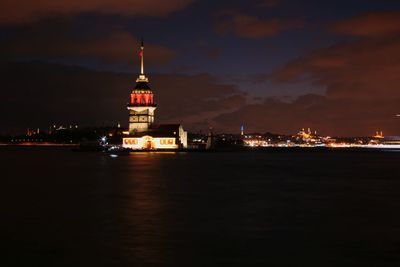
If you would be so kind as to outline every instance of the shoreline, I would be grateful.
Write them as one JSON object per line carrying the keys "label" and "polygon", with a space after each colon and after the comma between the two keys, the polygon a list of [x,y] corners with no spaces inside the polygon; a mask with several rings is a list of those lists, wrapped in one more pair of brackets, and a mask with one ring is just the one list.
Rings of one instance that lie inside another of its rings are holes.
{"label": "shoreline", "polygon": [[23,147],[77,147],[80,145],[78,144],[72,144],[54,143],[22,143],[14,144],[4,143],[0,143],[0,146],[7,146],[14,147],[12,146]]}
{"label": "shoreline", "polygon": [[400,145],[372,145],[342,146],[282,146],[248,147],[245,146],[241,147],[224,147],[209,149],[160,149],[142,149],[138,150],[128,149],[122,151],[118,151],[95,149],[96,150],[88,149],[84,149],[80,150],[80,144],[50,143],[22,143],[16,144],[0,143],[0,147],[58,147],[71,148],[75,151],[80,152],[86,152],[90,151],[103,152],[110,154],[135,153],[168,152],[204,152],[208,153],[215,152],[246,152],[255,151],[253,152],[262,151],[400,151]]}

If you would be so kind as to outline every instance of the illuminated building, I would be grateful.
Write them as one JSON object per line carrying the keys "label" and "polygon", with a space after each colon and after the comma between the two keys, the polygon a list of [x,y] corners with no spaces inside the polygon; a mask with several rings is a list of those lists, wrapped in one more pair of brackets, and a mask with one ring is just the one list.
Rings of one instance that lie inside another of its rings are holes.
{"label": "illuminated building", "polygon": [[127,107],[129,111],[129,130],[127,134],[128,136],[123,139],[123,147],[136,150],[147,149],[172,149],[187,148],[187,133],[180,124],[156,125],[154,123],[156,106],[153,92],[148,84],[149,80],[144,74],[144,46],[142,42],[139,54],[140,60],[140,72],[139,76],[136,80],[136,84],[130,95],[130,101]]}
{"label": "illuminated building", "polygon": [[384,137],[383,133],[381,130],[380,132],[376,131],[375,135],[372,137],[378,139],[383,139]]}
{"label": "illuminated building", "polygon": [[38,128],[36,129],[27,129],[27,131],[26,136],[30,136],[37,135],[40,133],[40,129]]}
{"label": "illuminated building", "polygon": [[307,141],[315,139],[317,137],[317,133],[315,130],[314,135],[311,131],[309,127],[307,131],[305,131],[304,127],[302,130],[297,133],[294,137],[295,137],[304,141]]}

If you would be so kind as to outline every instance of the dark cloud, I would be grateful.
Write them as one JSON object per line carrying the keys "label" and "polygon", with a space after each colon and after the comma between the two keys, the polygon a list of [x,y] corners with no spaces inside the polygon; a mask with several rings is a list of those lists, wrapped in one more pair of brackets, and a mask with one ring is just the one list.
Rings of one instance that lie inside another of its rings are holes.
{"label": "dark cloud", "polygon": [[152,83],[159,97],[159,119],[166,122],[181,122],[193,130],[207,129],[211,125],[215,126],[213,119],[221,114],[233,112],[245,104],[246,100],[245,95],[237,90],[236,87],[230,84],[222,84],[217,81],[216,78],[208,74],[202,74],[198,75],[157,75],[152,78]]}
{"label": "dark cloud", "polygon": [[[54,123],[59,124],[77,123],[81,125],[108,125],[120,122],[127,126],[127,115],[126,104],[134,84],[136,74],[91,71],[83,68],[37,63],[17,63],[5,62],[0,65],[1,77],[1,91],[3,102],[0,109],[0,120],[2,124],[2,132],[21,130],[28,127],[45,127]],[[156,95],[157,108],[157,122],[181,122],[189,129],[206,128],[212,118],[221,114],[235,110],[245,103],[245,97],[232,85],[219,83],[216,78],[208,74],[194,75],[158,74],[150,75],[151,85]]]}
{"label": "dark cloud", "polygon": [[303,19],[272,18],[260,18],[255,16],[247,15],[243,14],[239,12],[230,10],[220,12],[217,16],[216,31],[220,34],[232,33],[240,37],[249,38],[258,38],[271,37],[276,35],[284,31],[302,28],[304,25]]}
{"label": "dark cloud", "polygon": [[[140,45],[140,41],[128,32],[120,30],[116,30],[101,36],[88,36],[80,37],[72,36],[55,28],[51,29],[42,29],[38,31],[27,31],[16,35],[1,43],[0,44],[2,58],[16,58],[27,57],[41,59],[91,59],[106,63],[134,63],[137,59],[137,49]],[[150,43],[146,43],[146,62],[155,63],[166,63],[170,61],[175,57],[175,53],[172,49],[162,46]]]}
{"label": "dark cloud", "polygon": [[39,1],[25,0],[14,1],[12,0],[5,0],[0,2],[0,23],[6,24],[23,23],[28,23],[39,19],[58,16],[65,16],[74,15],[82,13],[91,13],[117,15],[129,16],[133,15],[142,16],[163,16],[175,11],[182,9],[188,5],[194,0],[170,0],[166,1],[162,0],[89,0],[82,1],[74,0],[43,0]]}
{"label": "dark cloud", "polygon": [[398,74],[400,70],[400,36],[396,38],[382,39],[362,39],[357,41],[338,44],[325,49],[318,50],[306,56],[293,61],[289,63],[283,68],[273,74],[273,77],[279,81],[295,81],[300,78],[306,76],[317,85],[325,86],[327,96],[331,98],[343,98],[374,99],[381,98],[386,99],[400,96],[398,86],[400,83],[400,77]]}
{"label": "dark cloud", "polygon": [[400,34],[400,11],[391,11],[389,12],[372,12],[358,16],[336,22],[332,27],[333,31],[344,34],[366,37],[380,37],[384,35]]}
{"label": "dark cloud", "polygon": [[[342,135],[366,135],[371,134],[377,130],[382,130],[389,134],[396,134],[400,129],[399,121],[395,119],[395,114],[399,112],[400,94],[400,75],[400,36],[385,33],[393,33],[390,27],[384,30],[381,23],[379,32],[386,34],[376,36],[377,28],[370,30],[374,38],[363,38],[341,43],[325,48],[316,50],[306,55],[291,61],[282,68],[265,77],[279,83],[297,83],[306,81],[315,86],[326,88],[325,96],[306,95],[290,103],[268,100],[263,104],[247,106],[233,114],[225,115],[218,119],[221,121],[234,121],[239,116],[254,119],[249,121],[249,126],[256,130],[267,129],[284,132],[292,132],[298,128],[309,127],[316,128],[327,134]],[[357,28],[352,28],[354,33],[358,32]],[[364,26],[368,28],[369,19]],[[353,21],[363,20],[358,17]],[[264,114],[259,116],[255,114]]]}
{"label": "dark cloud", "polygon": [[239,122],[243,122],[247,132],[265,132],[267,131],[279,133],[293,134],[303,128],[311,128],[325,135],[350,136],[366,136],[374,134],[376,130],[383,130],[385,134],[392,135],[396,134],[400,129],[398,120],[394,115],[394,111],[397,109],[400,98],[395,98],[384,101],[348,99],[332,99],[328,97],[320,95],[304,95],[289,103],[273,98],[267,98],[262,104],[251,104],[243,106],[238,110],[231,113],[223,114],[214,119],[218,125],[223,125],[223,129],[237,132]]}

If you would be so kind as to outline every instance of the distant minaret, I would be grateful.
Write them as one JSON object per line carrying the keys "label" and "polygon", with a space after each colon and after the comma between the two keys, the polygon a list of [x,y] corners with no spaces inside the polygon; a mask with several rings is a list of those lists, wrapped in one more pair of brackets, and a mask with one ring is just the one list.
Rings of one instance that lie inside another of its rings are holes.
{"label": "distant minaret", "polygon": [[140,72],[139,76],[136,80],[136,84],[131,94],[130,102],[127,107],[129,111],[129,131],[131,135],[137,132],[144,132],[148,131],[151,126],[154,122],[154,114],[156,107],[154,100],[154,95],[148,84],[148,79],[144,73],[144,45],[142,39],[139,53],[140,63]]}
{"label": "distant minaret", "polygon": [[214,147],[214,139],[212,127],[209,127],[209,131],[207,140],[206,144],[206,148],[207,150],[215,148]]}

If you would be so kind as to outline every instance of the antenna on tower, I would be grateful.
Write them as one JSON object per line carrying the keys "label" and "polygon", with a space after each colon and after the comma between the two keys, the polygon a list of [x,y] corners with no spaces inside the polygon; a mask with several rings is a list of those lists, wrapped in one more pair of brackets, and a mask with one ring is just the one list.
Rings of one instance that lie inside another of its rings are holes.
{"label": "antenna on tower", "polygon": [[142,37],[141,40],[141,45],[139,53],[140,63],[140,71],[139,78],[135,81],[139,82],[140,81],[148,82],[148,79],[145,77],[144,72],[144,42]]}

